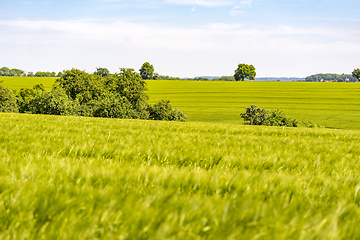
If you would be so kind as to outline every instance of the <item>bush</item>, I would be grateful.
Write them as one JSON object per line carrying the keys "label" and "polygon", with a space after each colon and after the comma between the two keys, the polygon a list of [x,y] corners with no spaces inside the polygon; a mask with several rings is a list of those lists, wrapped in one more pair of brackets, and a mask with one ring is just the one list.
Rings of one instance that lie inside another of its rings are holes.
{"label": "bush", "polygon": [[240,113],[241,118],[245,119],[244,120],[244,123],[250,125],[263,125],[263,124],[268,117],[268,111],[260,108],[255,105],[251,105],[251,106],[245,108],[245,113]]}
{"label": "bush", "polygon": [[77,112],[79,105],[78,101],[71,100],[66,94],[63,88],[58,87],[54,87],[50,92],[46,91],[37,92],[35,96],[29,101],[28,106],[28,111],[34,114],[62,115],[78,115]]}
{"label": "bush", "polygon": [[12,92],[7,88],[3,86],[0,84],[0,112],[15,112],[15,113],[19,111],[19,108],[17,103],[16,98]]}
{"label": "bush", "polygon": [[93,108],[94,110],[93,116],[95,117],[116,118],[134,118],[135,114],[131,104],[130,103],[125,97],[117,96],[113,94],[109,94],[108,96],[96,102]]}
{"label": "bush", "polygon": [[299,126],[298,125],[298,123],[296,119],[287,118],[282,110],[277,109],[269,112],[268,110],[262,109],[258,107],[255,105],[251,105],[250,107],[246,107],[245,109],[245,113],[240,113],[240,115],[244,120],[244,124],[255,125],[277,126],[295,127]]}
{"label": "bush", "polygon": [[278,126],[293,127],[297,127],[298,125],[297,119],[287,118],[285,114],[282,110],[277,109],[277,110],[270,111],[268,118],[265,120],[264,125],[271,126]]}
{"label": "bush", "polygon": [[188,121],[186,114],[178,110],[179,109],[172,110],[172,108],[169,100],[160,100],[159,102],[153,105],[149,105],[148,109],[149,113],[149,119],[154,120],[160,120],[175,121],[179,121],[184,122]]}

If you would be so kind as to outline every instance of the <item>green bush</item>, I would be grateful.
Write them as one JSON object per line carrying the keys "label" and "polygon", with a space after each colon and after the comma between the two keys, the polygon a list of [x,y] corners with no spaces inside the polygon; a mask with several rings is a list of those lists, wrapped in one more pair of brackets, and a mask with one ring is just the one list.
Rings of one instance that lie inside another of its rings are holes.
{"label": "green bush", "polygon": [[91,117],[117,118],[162,120],[173,121],[187,121],[187,116],[182,112],[177,109],[173,110],[169,101],[163,100],[156,104],[152,105],[147,104],[148,99],[146,83],[139,74],[134,71],[134,69],[122,68],[120,72],[112,75],[106,74],[99,74],[99,70],[103,71],[105,69],[100,69],[93,75],[77,69],[68,70],[64,71],[60,79],[56,80],[54,87],[51,91],[46,91],[42,85],[37,85],[30,89],[21,89],[16,97],[12,96],[11,92],[7,89],[3,87],[0,88],[1,100],[0,111],[19,111],[23,113],[58,115],[75,115]]}
{"label": "green bush", "polygon": [[49,91],[45,91],[37,92],[35,96],[29,101],[28,106],[28,111],[34,114],[62,115],[78,115],[77,112],[79,105],[78,101],[69,99],[64,90],[60,87],[56,87]]}
{"label": "green bush", "polygon": [[132,118],[137,114],[135,114],[131,104],[125,97],[117,96],[113,94],[109,94],[108,96],[96,102],[93,108],[94,110],[93,115],[94,117],[115,118]]}
{"label": "green bush", "polygon": [[[0,84],[0,112],[19,112],[17,103],[16,98],[12,92],[7,88],[3,86]],[[2,83],[1,81],[0,82],[1,83]]]}
{"label": "green bush", "polygon": [[267,119],[265,120],[264,125],[271,126],[280,126],[293,127],[297,127],[298,125],[298,123],[296,119],[291,119],[293,118],[286,117],[285,113],[281,110],[277,109],[278,110],[274,110],[270,111],[270,112]]}
{"label": "green bush", "polygon": [[269,115],[268,116],[268,111],[260,108],[255,105],[251,105],[251,106],[245,108],[245,113],[240,113],[241,118],[245,119],[244,120],[244,123],[250,125],[263,125]]}
{"label": "green bush", "polygon": [[296,119],[288,118],[283,111],[278,109],[270,111],[263,109],[260,108],[255,105],[251,105],[251,106],[245,108],[245,113],[240,113],[240,117],[244,119],[244,123],[250,125],[257,125],[276,126],[297,127],[298,123]]}
{"label": "green bush", "polygon": [[188,121],[186,114],[176,109],[173,110],[170,104],[170,100],[161,100],[155,104],[151,105],[150,104],[148,108],[149,114],[150,114],[149,119],[154,120],[160,120],[175,121],[179,121],[184,122]]}

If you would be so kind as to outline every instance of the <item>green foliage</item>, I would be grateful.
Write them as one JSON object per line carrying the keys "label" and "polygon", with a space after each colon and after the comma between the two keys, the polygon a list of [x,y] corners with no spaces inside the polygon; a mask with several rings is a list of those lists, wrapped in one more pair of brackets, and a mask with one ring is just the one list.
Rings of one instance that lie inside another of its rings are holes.
{"label": "green foliage", "polygon": [[146,110],[148,103],[147,105],[148,96],[145,91],[147,90],[146,83],[139,74],[134,71],[134,69],[128,68],[121,68],[119,74],[112,75],[107,78],[105,84],[108,90],[116,95],[126,98],[131,105],[133,115],[130,117],[132,118],[148,119],[149,114]]}
{"label": "green foliage", "polygon": [[[91,74],[75,69],[64,71],[62,77],[56,80],[53,89],[48,92],[42,84],[35,85],[33,88],[21,88],[17,95],[18,110],[22,113],[44,114],[57,115],[75,115],[91,117],[119,118],[138,119],[149,119],[149,107],[146,83],[139,74],[132,69],[121,68],[119,73],[103,77],[101,74],[107,71],[98,68],[98,72]],[[185,114],[176,109],[167,113],[164,120],[173,121],[186,121],[187,118]],[[168,107],[172,107],[168,102]]]}
{"label": "green foliage", "polygon": [[317,82],[326,81],[341,82],[345,82],[346,80],[347,79],[352,82],[356,81],[356,78],[349,74],[332,74],[328,73],[324,74],[320,73],[321,74],[317,74],[306,77],[305,81],[310,82]]}
{"label": "green foliage", "polygon": [[40,71],[36,72],[34,76],[37,77],[56,77],[56,73],[54,72],[43,72]]}
{"label": "green foliage", "polygon": [[254,80],[255,80],[256,74],[255,67],[252,65],[243,64],[239,64],[237,69],[235,71],[234,79],[237,81],[244,81],[245,79]]}
{"label": "green foliage", "polygon": [[321,129],[256,127],[230,124],[186,123],[70,117],[12,114],[0,114],[0,239],[210,239],[360,239],[360,195],[359,188],[360,131],[352,131]]}
{"label": "green foliage", "polygon": [[135,113],[133,107],[127,98],[116,95],[112,93],[108,93],[106,97],[103,98],[98,101],[96,101],[93,107],[93,117],[114,118],[137,118],[136,111]]}
{"label": "green foliage", "polygon": [[141,74],[142,79],[153,79],[154,73],[154,66],[149,63],[150,62],[145,62],[142,66],[140,70],[139,70],[140,72],[140,76]]}
{"label": "green foliage", "polygon": [[2,81],[0,81],[0,112],[18,112],[18,107],[16,99],[14,95],[8,88],[1,85]]}
{"label": "green foliage", "polygon": [[303,122],[304,126],[306,126],[308,128],[324,128],[324,126],[322,126],[310,121],[308,121],[308,123]]}
{"label": "green foliage", "polygon": [[108,76],[110,73],[110,71],[106,68],[95,68],[97,69],[95,73],[94,74],[104,77]]}
{"label": "green foliage", "polygon": [[28,111],[34,114],[62,115],[77,115],[77,110],[79,106],[78,101],[73,101],[68,97],[63,89],[59,87],[55,87],[50,91],[37,91],[34,97],[29,101],[28,106]]}
{"label": "green foliage", "polygon": [[156,80],[182,80],[178,77],[173,77],[168,75],[164,76],[166,75],[159,75]]}
{"label": "green foliage", "polygon": [[268,118],[268,111],[260,108],[255,105],[250,105],[250,106],[245,108],[245,113],[240,113],[240,117],[244,119],[244,123],[250,125],[263,125],[264,123]]}
{"label": "green foliage", "polygon": [[102,77],[98,75],[94,74],[89,74],[83,71],[75,69],[64,71],[63,76],[59,79],[56,80],[56,84],[63,88],[68,96],[73,100],[78,100],[82,104],[92,100],[97,100],[103,97],[105,89],[104,88],[104,82]]}
{"label": "green foliage", "polygon": [[297,127],[298,125],[297,120],[295,119],[287,118],[285,114],[282,110],[277,109],[269,112],[268,110],[262,109],[256,106],[257,105],[252,105],[250,106],[245,108],[245,113],[240,113],[240,117],[244,119],[244,123],[250,125],[255,125],[276,126]]}
{"label": "green foliage", "polygon": [[15,76],[19,77],[21,76],[25,76],[25,74],[23,70],[18,69],[14,68],[15,69],[10,69],[7,67],[4,67],[0,68],[0,76]]}
{"label": "green foliage", "polygon": [[177,121],[184,122],[188,121],[186,114],[182,112],[177,109],[172,109],[172,107],[169,100],[160,100],[158,103],[151,105],[148,107],[149,115],[149,119],[154,120],[158,120]]}
{"label": "green foliage", "polygon": [[269,112],[268,117],[265,121],[263,125],[270,126],[277,126],[294,127],[298,127],[298,123],[296,119],[292,119],[288,117],[287,118],[285,114],[282,110],[276,109],[278,110],[273,110]]}
{"label": "green foliage", "polygon": [[352,71],[352,76],[358,80],[359,82],[360,80],[360,69],[358,68],[356,69],[354,69],[353,73]]}

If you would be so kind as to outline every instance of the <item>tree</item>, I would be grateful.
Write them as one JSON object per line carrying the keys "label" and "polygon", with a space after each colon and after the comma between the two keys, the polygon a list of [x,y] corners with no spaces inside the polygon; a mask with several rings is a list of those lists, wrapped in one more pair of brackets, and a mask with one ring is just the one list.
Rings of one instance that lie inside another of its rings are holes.
{"label": "tree", "polygon": [[152,66],[149,62],[145,62],[142,66],[140,70],[139,69],[140,73],[140,74],[142,78],[143,79],[153,79],[154,73],[154,69],[153,64]]}
{"label": "tree", "polygon": [[70,99],[74,100],[78,100],[81,104],[93,100],[97,100],[104,95],[104,82],[102,77],[94,74],[90,74],[80,70],[76,69],[64,71],[63,76],[59,79],[56,80],[56,83],[65,90],[65,92],[69,97]]}
{"label": "tree", "polygon": [[0,70],[1,77],[2,76],[8,76],[10,71],[10,69],[6,67],[2,67]]}
{"label": "tree", "polygon": [[95,68],[97,69],[95,73],[94,74],[104,77],[108,76],[110,73],[110,71],[106,68]]}
{"label": "tree", "polygon": [[353,73],[352,71],[352,76],[358,80],[359,82],[360,80],[360,69],[358,68],[356,69],[354,69]]}
{"label": "tree", "polygon": [[252,65],[243,64],[239,64],[237,70],[236,68],[234,77],[236,81],[244,81],[245,79],[254,80],[255,80],[256,73],[255,71],[255,67]]}

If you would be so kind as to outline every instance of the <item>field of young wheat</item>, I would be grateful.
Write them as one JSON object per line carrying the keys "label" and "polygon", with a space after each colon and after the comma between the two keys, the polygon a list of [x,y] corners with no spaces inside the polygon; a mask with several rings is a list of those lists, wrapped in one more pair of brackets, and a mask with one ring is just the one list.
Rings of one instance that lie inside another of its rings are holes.
{"label": "field of young wheat", "polygon": [[360,130],[343,130],[247,126],[230,124],[190,123],[69,117],[0,113],[0,239],[360,239],[360,205]]}
{"label": "field of young wheat", "polygon": [[[277,109],[281,109],[290,117],[295,118],[302,122],[308,123],[308,121],[314,122],[328,128],[351,129],[360,129],[360,84],[356,83],[316,83],[294,82],[210,82],[188,81],[167,81],[151,80],[147,82],[149,91],[147,92],[150,98],[150,102],[154,103],[162,99],[167,99],[171,101],[172,106],[184,111],[188,114],[190,121],[198,122],[229,123],[241,124],[243,121],[239,116],[240,112],[244,112],[245,107],[254,104],[259,107],[271,110]],[[4,85],[13,90],[18,90],[24,87],[30,88],[36,84],[42,83],[49,90],[56,79],[53,78],[32,78],[24,77],[20,78],[4,77],[0,78]]]}

